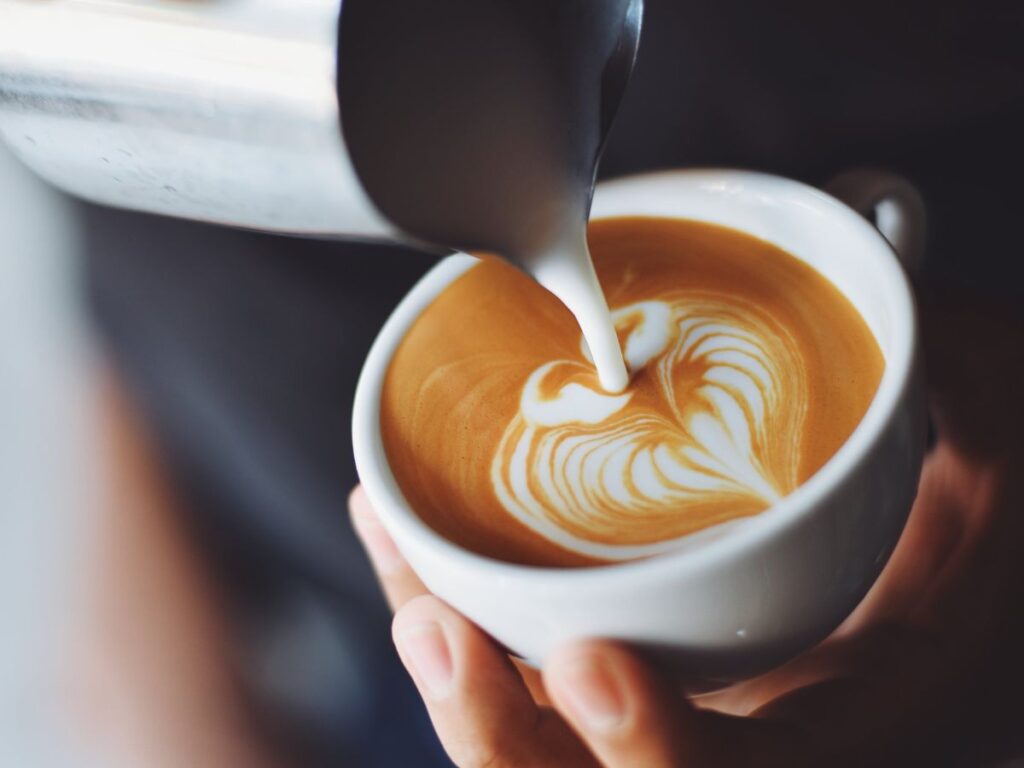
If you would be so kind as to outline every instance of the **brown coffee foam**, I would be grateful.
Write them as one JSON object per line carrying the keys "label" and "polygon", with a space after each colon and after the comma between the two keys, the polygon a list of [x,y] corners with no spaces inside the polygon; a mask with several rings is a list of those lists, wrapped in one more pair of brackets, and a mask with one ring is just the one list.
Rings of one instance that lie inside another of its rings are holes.
{"label": "brown coffee foam", "polygon": [[[577,362],[544,382],[545,394],[553,395],[570,379],[599,391],[595,374],[581,353],[579,327],[561,303],[528,277],[502,262],[487,259],[453,282],[418,318],[396,352],[384,382],[381,423],[385,449],[396,480],[415,511],[440,534],[470,550],[502,560],[537,565],[574,566],[600,562],[555,545],[516,519],[497,498],[490,468],[505,434],[517,417],[524,383],[535,370],[554,359]],[[803,413],[798,436],[773,435],[770,441],[793,439],[798,443],[792,486],[805,481],[835,453],[860,421],[877,388],[885,364],[880,349],[859,314],[834,286],[810,267],[776,247],[739,232],[707,224],[665,219],[629,218],[594,222],[590,230],[591,248],[599,277],[612,309],[677,292],[723,298],[770,319],[790,341],[802,365]],[[766,503],[732,493],[678,506],[678,514],[662,515],[653,527],[636,518],[621,520],[622,530],[590,531],[593,541],[640,542],[671,538],[765,509]],[[660,408],[652,368],[635,374],[629,408]],[[608,520],[616,521],[616,510],[608,509]]]}
{"label": "brown coffee foam", "polygon": [[[754,514],[798,486],[799,441],[806,412],[807,388],[798,344],[788,332],[762,311],[709,292],[668,290],[661,294],[655,308],[672,316],[665,324],[647,316],[645,323],[672,330],[663,352],[634,376],[628,402],[596,424],[577,422],[537,424],[523,410],[507,431],[491,471],[504,507],[530,521],[546,521],[587,544],[637,547],[673,539],[739,516]],[[541,369],[540,401],[551,400],[586,367],[567,361]],[[648,308],[645,304],[626,306],[620,327],[628,331],[639,326],[634,317]],[[525,490],[516,490],[515,476],[534,478]],[[720,439],[705,441],[709,429]]]}

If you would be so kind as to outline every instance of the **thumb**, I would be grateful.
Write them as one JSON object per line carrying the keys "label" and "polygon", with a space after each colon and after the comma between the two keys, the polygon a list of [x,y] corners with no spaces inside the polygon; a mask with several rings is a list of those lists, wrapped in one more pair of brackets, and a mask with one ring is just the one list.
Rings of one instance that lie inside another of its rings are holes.
{"label": "thumb", "polygon": [[544,682],[553,703],[603,765],[613,768],[642,765],[646,768],[675,768],[708,764],[698,752],[700,744],[680,736],[697,731],[697,721],[702,717],[682,696],[675,694],[656,678],[636,656],[617,644],[605,641],[588,641],[562,649],[554,654],[544,669]]}
{"label": "thumb", "polygon": [[793,723],[750,717],[736,717],[694,706],[627,648],[608,641],[589,641],[564,648],[552,655],[544,670],[544,683],[554,705],[600,762],[608,768],[709,768],[746,768],[751,765],[760,768],[805,768],[812,766],[848,764],[844,761],[824,758],[825,753],[804,730]]}

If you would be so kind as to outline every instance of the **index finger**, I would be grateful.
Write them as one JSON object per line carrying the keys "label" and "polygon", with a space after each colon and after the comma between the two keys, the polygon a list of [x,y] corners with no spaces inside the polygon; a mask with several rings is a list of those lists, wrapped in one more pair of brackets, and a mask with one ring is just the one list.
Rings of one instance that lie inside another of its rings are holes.
{"label": "index finger", "polygon": [[397,611],[406,603],[417,596],[428,594],[428,590],[412,570],[390,536],[381,524],[361,485],[355,488],[349,498],[350,517],[354,528],[367,553],[392,611]]}
{"label": "index finger", "polygon": [[[353,526],[365,548],[391,608],[395,612],[416,597],[430,592],[411,569],[387,532],[380,523],[362,487],[357,485],[349,497],[350,516]],[[549,703],[540,678],[540,672],[524,663],[512,660],[538,705],[545,705]]]}

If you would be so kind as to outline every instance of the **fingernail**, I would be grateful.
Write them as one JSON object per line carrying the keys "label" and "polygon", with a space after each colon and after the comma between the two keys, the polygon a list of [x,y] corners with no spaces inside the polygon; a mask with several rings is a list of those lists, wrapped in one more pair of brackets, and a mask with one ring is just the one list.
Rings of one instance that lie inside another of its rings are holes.
{"label": "fingernail", "polygon": [[440,625],[433,621],[415,625],[405,630],[400,634],[399,641],[404,655],[412,673],[428,690],[431,696],[436,699],[441,699],[447,696],[451,689],[453,676],[453,667],[451,655],[444,632]]}
{"label": "fingernail", "polygon": [[387,531],[375,520],[358,515],[354,518],[361,539],[377,571],[383,575],[391,574],[405,565],[405,560]]}
{"label": "fingernail", "polygon": [[586,730],[604,732],[612,730],[621,723],[625,715],[625,698],[617,679],[600,659],[585,657],[573,661],[558,675],[557,682],[558,693],[575,721]]}

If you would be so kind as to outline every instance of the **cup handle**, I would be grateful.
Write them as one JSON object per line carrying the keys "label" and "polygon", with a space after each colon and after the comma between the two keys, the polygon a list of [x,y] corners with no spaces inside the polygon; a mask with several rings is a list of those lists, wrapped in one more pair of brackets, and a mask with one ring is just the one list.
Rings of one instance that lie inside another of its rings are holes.
{"label": "cup handle", "polygon": [[922,196],[913,184],[900,175],[881,169],[863,168],[847,171],[833,178],[824,190],[872,221],[892,247],[907,273],[913,277],[919,274],[924,262],[927,231],[927,219],[925,206]]}

